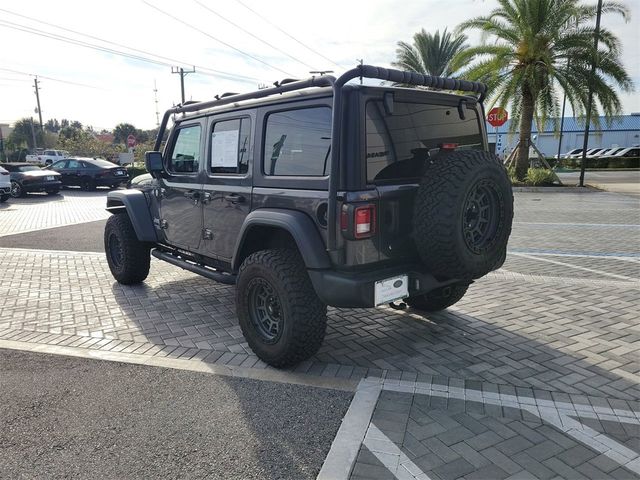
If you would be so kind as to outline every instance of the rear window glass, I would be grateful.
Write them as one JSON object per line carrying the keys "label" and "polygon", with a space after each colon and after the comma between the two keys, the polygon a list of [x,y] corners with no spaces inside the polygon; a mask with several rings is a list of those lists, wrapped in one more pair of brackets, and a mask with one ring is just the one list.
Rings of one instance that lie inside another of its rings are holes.
{"label": "rear window glass", "polygon": [[484,149],[483,140],[476,111],[468,108],[465,111],[465,120],[460,118],[457,107],[451,106],[416,103],[394,102],[392,115],[386,112],[382,101],[372,100],[366,104],[366,141],[367,181],[372,182],[414,178],[421,176],[429,158],[436,154],[443,145],[455,146],[456,150],[473,149]]}
{"label": "rear window glass", "polygon": [[13,167],[15,168],[11,171],[27,172],[30,171],[40,170],[40,168],[36,166],[28,165],[23,165],[25,166],[21,166]]}
{"label": "rear window glass", "polygon": [[265,151],[263,165],[265,175],[300,176],[325,176],[327,171],[331,140],[331,109],[327,107],[311,107],[270,114],[267,118],[266,126]]}

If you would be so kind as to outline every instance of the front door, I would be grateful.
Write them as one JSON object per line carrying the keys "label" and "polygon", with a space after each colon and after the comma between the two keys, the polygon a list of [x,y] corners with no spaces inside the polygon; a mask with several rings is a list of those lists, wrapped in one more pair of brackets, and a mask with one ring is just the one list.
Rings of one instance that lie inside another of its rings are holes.
{"label": "front door", "polygon": [[204,244],[202,250],[204,254],[226,262],[231,261],[238,236],[245,218],[251,209],[251,175],[250,163],[252,163],[253,149],[252,125],[255,120],[252,112],[246,112],[241,117],[237,114],[213,118],[209,126],[209,136],[210,142],[204,183],[203,230]]}
{"label": "front door", "polygon": [[168,244],[191,251],[199,249],[202,233],[202,203],[200,197],[202,193],[201,168],[202,153],[204,149],[201,141],[204,121],[197,120],[177,126],[172,133],[168,149],[165,154],[165,168],[162,174],[162,183],[156,191],[158,200],[160,216],[159,225],[164,232],[165,240]]}

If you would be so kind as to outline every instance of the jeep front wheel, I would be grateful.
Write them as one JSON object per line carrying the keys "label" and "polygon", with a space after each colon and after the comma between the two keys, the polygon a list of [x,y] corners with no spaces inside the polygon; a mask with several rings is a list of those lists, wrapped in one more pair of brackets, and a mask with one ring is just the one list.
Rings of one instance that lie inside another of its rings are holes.
{"label": "jeep front wheel", "polygon": [[138,284],[145,280],[150,270],[150,249],[149,244],[139,241],[129,218],[126,214],[115,214],[108,219],[105,227],[104,240],[105,251],[109,267],[113,276],[119,283],[127,285]]}
{"label": "jeep front wheel", "polygon": [[241,265],[236,284],[236,304],[240,327],[250,347],[260,359],[273,366],[281,368],[296,364],[313,356],[318,350],[324,338],[326,329],[326,305],[321,302],[314,290],[301,257],[295,251],[286,249],[261,250],[247,257]]}
{"label": "jeep front wheel", "polygon": [[410,307],[427,312],[433,312],[445,309],[461,300],[465,294],[469,286],[468,284],[459,284],[455,285],[450,285],[438,288],[426,294],[410,297],[404,300]]}

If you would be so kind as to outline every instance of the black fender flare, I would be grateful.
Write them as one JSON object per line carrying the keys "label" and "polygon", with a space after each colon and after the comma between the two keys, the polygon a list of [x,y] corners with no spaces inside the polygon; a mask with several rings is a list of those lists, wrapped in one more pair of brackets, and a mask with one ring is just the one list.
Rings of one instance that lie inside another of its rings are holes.
{"label": "black fender flare", "polygon": [[262,226],[282,229],[288,232],[294,240],[308,269],[326,269],[332,267],[325,245],[315,224],[307,215],[299,211],[273,208],[264,208],[253,211],[246,217],[237,240],[231,264],[233,271],[238,271],[241,261],[240,255],[246,239],[251,229],[257,226]]}
{"label": "black fender flare", "polygon": [[144,192],[132,189],[130,190],[118,190],[109,192],[107,196],[107,206],[106,210],[114,214],[126,212],[134,228],[138,240],[146,242],[157,242],[158,240],[152,218]]}

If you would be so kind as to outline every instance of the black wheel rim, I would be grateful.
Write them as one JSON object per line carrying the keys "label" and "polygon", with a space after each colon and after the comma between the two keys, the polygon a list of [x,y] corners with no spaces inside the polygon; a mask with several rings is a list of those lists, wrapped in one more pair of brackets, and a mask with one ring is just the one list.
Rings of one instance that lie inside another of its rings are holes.
{"label": "black wheel rim", "polygon": [[11,182],[11,195],[15,198],[19,197],[21,195],[22,189],[21,191],[21,186],[16,182]]}
{"label": "black wheel rim", "polygon": [[501,222],[502,198],[495,185],[491,180],[479,180],[470,190],[464,204],[462,229],[465,242],[469,249],[475,253],[480,254],[484,252],[494,244],[497,238]]}
{"label": "black wheel rim", "polygon": [[109,253],[111,260],[115,267],[119,267],[122,265],[122,261],[121,244],[119,238],[114,234],[110,234],[108,242]]}
{"label": "black wheel rim", "polygon": [[252,280],[248,287],[249,297],[249,312],[252,323],[256,331],[265,343],[274,343],[278,341],[281,336],[283,327],[283,315],[281,303],[277,293],[273,287],[265,280],[261,278],[257,278]]}

